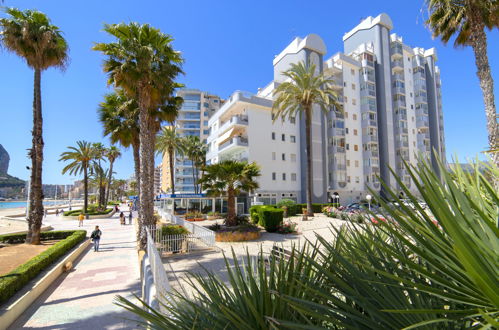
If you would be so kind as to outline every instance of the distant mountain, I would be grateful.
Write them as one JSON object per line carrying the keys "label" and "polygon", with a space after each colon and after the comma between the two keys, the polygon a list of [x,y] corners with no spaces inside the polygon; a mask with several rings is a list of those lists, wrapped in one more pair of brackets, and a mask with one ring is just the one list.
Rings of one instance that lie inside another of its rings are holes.
{"label": "distant mountain", "polygon": [[8,153],[2,145],[0,143],[0,175],[5,174],[7,174],[10,160],[10,157]]}
{"label": "distant mountain", "polygon": [[7,174],[0,174],[0,187],[24,187],[25,185],[25,181]]}
{"label": "distant mountain", "polygon": [[7,173],[9,167],[10,157],[8,153],[0,143],[0,197],[14,197],[20,194],[25,186],[25,181],[22,180],[16,177],[12,176]]}

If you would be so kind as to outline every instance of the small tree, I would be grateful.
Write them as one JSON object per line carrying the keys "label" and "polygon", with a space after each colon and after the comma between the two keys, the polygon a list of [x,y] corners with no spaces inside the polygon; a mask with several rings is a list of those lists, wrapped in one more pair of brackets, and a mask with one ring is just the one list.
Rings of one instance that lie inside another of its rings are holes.
{"label": "small tree", "polygon": [[163,154],[167,153],[169,160],[170,177],[171,185],[171,193],[174,194],[175,193],[174,172],[174,159],[175,153],[179,152],[182,153],[183,151],[183,138],[179,137],[174,126],[166,126],[168,127],[163,127],[158,136],[156,142],[156,148],[157,152]]}
{"label": "small tree", "polygon": [[260,167],[255,163],[249,163],[230,160],[226,160],[219,163],[209,165],[204,168],[205,175],[198,181],[204,185],[208,195],[215,196],[227,196],[228,209],[227,216],[227,225],[232,226],[237,225],[236,216],[236,210],[235,199],[242,191],[251,192],[259,187],[258,183],[254,180],[260,176]]}

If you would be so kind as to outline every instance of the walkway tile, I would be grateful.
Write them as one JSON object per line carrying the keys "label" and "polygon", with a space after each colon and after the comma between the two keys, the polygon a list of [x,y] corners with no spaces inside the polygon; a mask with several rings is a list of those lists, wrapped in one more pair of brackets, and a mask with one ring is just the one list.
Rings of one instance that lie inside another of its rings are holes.
{"label": "walkway tile", "polygon": [[[99,252],[94,252],[92,244],[74,264],[74,270],[63,275],[50,286],[24,314],[8,329],[137,329],[134,315],[119,307],[113,303],[117,294],[133,300],[132,292],[140,296],[140,276],[137,256],[135,230],[133,225],[120,226],[117,213],[112,218],[106,219],[85,220],[83,229],[87,230],[89,236],[95,225],[99,225],[103,234],[101,240]],[[43,221],[52,225],[56,229],[78,229],[78,222],[74,220],[62,220],[62,217],[49,216]]]}

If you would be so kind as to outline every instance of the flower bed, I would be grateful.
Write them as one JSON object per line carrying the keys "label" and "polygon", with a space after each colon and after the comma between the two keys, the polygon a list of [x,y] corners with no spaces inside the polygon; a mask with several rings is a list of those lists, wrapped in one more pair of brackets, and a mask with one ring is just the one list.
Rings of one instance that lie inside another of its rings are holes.
{"label": "flower bed", "polygon": [[[6,301],[11,297],[25,285],[42,271],[51,265],[72,248],[85,239],[86,235],[86,231],[82,230],[64,231],[42,232],[40,236],[42,240],[63,239],[51,247],[7,274],[0,277],[0,304]],[[24,243],[26,235],[13,234],[15,235],[0,235],[0,242],[11,243]]]}
{"label": "flower bed", "polygon": [[215,229],[215,240],[218,242],[236,242],[253,240],[258,239],[261,235],[260,228],[253,226],[243,225],[245,226],[229,227],[223,227],[219,225],[216,227],[220,229]]}

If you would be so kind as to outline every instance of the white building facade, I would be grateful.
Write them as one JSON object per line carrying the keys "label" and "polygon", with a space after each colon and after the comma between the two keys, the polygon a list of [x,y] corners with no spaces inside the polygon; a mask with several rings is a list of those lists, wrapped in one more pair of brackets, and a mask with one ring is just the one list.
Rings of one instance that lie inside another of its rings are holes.
{"label": "white building facade", "polygon": [[278,84],[284,81],[282,72],[288,70],[292,62],[307,61],[316,64],[317,68],[334,81],[333,86],[343,107],[342,111],[333,108],[326,116],[315,108],[312,121],[313,202],[327,202],[334,193],[338,193],[343,204],[364,199],[369,188],[379,192],[382,188],[378,177],[395,189],[399,188],[390,168],[413,190],[414,184],[404,167],[404,162],[415,164],[418,157],[430,158],[432,149],[444,160],[445,154],[439,68],[435,64],[437,57],[434,49],[412,48],[404,44],[401,37],[390,33],[393,23],[385,13],[374,18],[369,16],[343,37],[344,50],[325,60],[326,46],[318,35],[312,34],[302,39],[296,37],[274,60],[274,80],[255,95],[235,91],[230,98],[209,120],[210,134],[207,140],[209,147],[207,158],[208,164],[230,158],[257,162],[263,171],[259,180],[260,188],[254,193],[253,200],[268,203],[273,203],[283,198],[291,198],[304,203],[306,194],[306,174],[305,131],[304,118],[295,118],[284,122],[279,118],[273,123],[271,114],[273,91]]}

